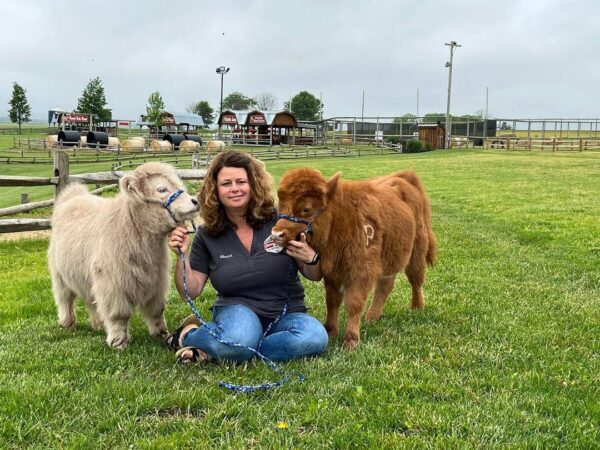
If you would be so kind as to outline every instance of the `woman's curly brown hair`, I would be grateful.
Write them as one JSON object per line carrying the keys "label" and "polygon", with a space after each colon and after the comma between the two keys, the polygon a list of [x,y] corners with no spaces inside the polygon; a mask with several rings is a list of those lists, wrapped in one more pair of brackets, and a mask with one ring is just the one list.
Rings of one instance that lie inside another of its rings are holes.
{"label": "woman's curly brown hair", "polygon": [[201,207],[201,216],[204,221],[204,227],[209,234],[217,236],[223,232],[227,220],[224,208],[218,198],[217,176],[221,169],[225,167],[243,168],[246,170],[251,191],[250,200],[246,212],[246,222],[255,230],[273,218],[275,214],[274,200],[270,192],[270,184],[273,178],[266,171],[263,163],[248,154],[231,151],[227,151],[218,155],[212,162],[207,171],[204,183],[198,197]]}

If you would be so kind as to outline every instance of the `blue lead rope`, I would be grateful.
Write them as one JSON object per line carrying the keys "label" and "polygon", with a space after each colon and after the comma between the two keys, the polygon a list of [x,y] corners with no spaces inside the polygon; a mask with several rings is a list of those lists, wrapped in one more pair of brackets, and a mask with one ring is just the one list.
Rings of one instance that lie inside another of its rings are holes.
{"label": "blue lead rope", "polygon": [[[179,248],[179,253],[182,260],[183,272],[182,276],[185,299],[190,308],[203,327],[220,343],[233,347],[239,347],[249,350],[268,365],[272,369],[276,372],[284,375],[279,381],[255,385],[239,385],[222,381],[219,382],[219,386],[238,392],[250,393],[261,390],[264,391],[281,386],[291,379],[291,375],[285,375],[283,369],[261,353],[256,349],[237,343],[224,340],[208,327],[206,323],[202,318],[191,297],[187,288],[186,269],[186,259],[183,251]],[[291,279],[294,262],[290,261],[290,269],[288,273],[288,289],[286,303],[282,312],[275,320],[271,322],[263,334],[263,338],[267,335],[273,325],[277,323],[287,312],[289,300]],[[297,372],[293,374],[302,382],[305,378],[303,374]],[[260,348],[260,342],[258,347]]]}

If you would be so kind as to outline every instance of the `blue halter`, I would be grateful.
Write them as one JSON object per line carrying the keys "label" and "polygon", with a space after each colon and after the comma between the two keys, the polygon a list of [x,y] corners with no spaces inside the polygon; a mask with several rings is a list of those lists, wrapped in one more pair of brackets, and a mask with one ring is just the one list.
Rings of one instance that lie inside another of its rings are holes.
{"label": "blue halter", "polygon": [[307,227],[305,231],[305,234],[311,234],[312,232],[312,222],[307,220],[290,215],[286,214],[278,214],[278,218],[288,220],[297,223],[301,223],[306,225]]}
{"label": "blue halter", "polygon": [[178,222],[170,208],[169,208],[172,203],[183,193],[184,193],[184,190],[180,189],[178,190],[177,190],[172,194],[169,197],[163,204],[163,206],[169,213],[175,222],[178,223]]}

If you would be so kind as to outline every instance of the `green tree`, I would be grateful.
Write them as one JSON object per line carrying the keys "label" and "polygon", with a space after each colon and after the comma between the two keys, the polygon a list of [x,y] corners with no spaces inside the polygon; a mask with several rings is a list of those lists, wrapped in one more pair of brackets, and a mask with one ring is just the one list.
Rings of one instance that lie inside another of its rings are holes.
{"label": "green tree", "polygon": [[285,109],[289,110],[300,120],[319,120],[324,106],[319,99],[307,91],[301,91],[291,99],[291,106],[290,102],[286,102]]}
{"label": "green tree", "polygon": [[21,124],[25,122],[29,122],[30,120],[31,109],[26,96],[26,90],[15,81],[13,84],[13,91],[11,100],[9,102],[10,107],[8,111],[11,122],[18,123],[19,133],[21,135]]}
{"label": "green tree", "polygon": [[78,101],[77,112],[92,114],[96,120],[105,121],[110,120],[112,116],[111,110],[106,108],[106,100],[104,88],[102,82],[99,77],[97,77],[89,81]]}
{"label": "green tree", "polygon": [[223,110],[227,109],[238,110],[246,110],[252,107],[256,106],[256,102],[253,98],[247,97],[243,94],[237,91],[233,92],[223,99]]}
{"label": "green tree", "polygon": [[165,105],[161,95],[158,91],[154,91],[149,97],[146,107],[146,120],[153,128],[158,129],[162,124],[163,120],[165,116]]}
{"label": "green tree", "polygon": [[404,123],[412,121],[416,121],[417,117],[417,116],[411,113],[406,113],[399,117],[395,117],[394,119],[394,123],[400,123],[400,122]]}
{"label": "green tree", "polygon": [[201,101],[190,105],[185,109],[189,112],[201,116],[204,122],[204,124],[208,126],[214,123],[213,117],[214,111],[207,101]]}
{"label": "green tree", "polygon": [[[430,123],[440,122],[444,123],[445,121],[445,117],[446,117],[445,113],[429,113],[424,116],[423,121],[423,122]],[[452,115],[449,117],[453,117]]]}

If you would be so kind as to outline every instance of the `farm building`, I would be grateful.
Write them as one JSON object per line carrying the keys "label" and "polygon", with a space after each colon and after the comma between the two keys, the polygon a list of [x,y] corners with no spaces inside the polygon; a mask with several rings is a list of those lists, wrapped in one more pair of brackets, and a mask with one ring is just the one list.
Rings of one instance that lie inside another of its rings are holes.
{"label": "farm building", "polygon": [[137,123],[141,130],[145,127],[150,130],[150,134],[163,134],[174,133],[178,134],[182,133],[189,134],[198,134],[198,129],[204,127],[205,125],[202,117],[196,114],[188,113],[175,113],[165,112],[162,124],[158,129],[154,128],[147,120],[147,115],[141,115]]}
{"label": "farm building", "polygon": [[437,123],[420,123],[418,126],[418,132],[419,140],[423,143],[427,143],[431,145],[432,149],[436,149],[445,148],[444,144],[445,142],[445,128],[441,124]]}
{"label": "farm building", "polygon": [[231,138],[233,144],[276,145],[282,144],[299,145],[314,145],[316,125],[299,122],[291,112],[285,111],[262,111],[258,110],[244,111],[225,110],[220,114],[217,122],[219,126],[220,134]]}

